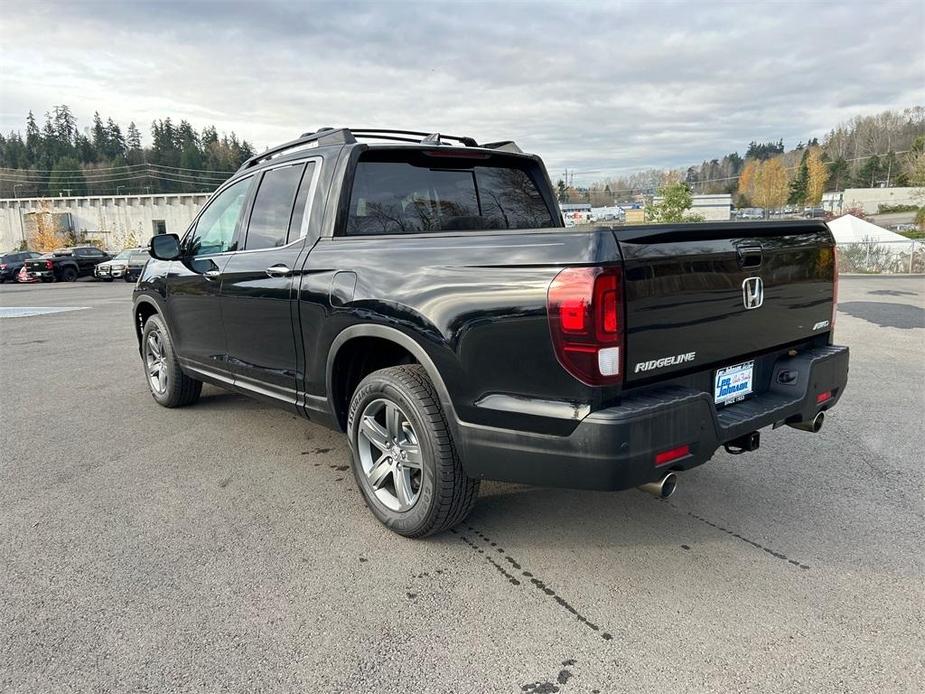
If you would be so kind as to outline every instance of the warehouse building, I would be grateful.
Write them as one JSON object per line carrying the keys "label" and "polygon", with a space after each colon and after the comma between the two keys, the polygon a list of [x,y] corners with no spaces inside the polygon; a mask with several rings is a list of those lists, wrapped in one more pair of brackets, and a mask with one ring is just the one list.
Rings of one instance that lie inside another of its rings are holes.
{"label": "warehouse building", "polygon": [[0,252],[19,247],[24,240],[28,240],[43,221],[57,231],[86,232],[87,238],[99,241],[104,248],[120,249],[129,238],[144,246],[153,234],[166,233],[182,234],[212,193],[185,193],[180,194],[127,195],[39,198],[12,198],[0,199]]}

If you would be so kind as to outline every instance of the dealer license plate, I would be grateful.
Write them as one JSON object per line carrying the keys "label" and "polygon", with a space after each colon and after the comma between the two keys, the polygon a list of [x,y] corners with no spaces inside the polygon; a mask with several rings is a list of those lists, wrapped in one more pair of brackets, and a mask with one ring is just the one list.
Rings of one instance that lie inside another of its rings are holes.
{"label": "dealer license plate", "polygon": [[714,385],[714,402],[719,405],[727,405],[742,400],[753,391],[753,378],[754,362],[751,361],[717,370]]}

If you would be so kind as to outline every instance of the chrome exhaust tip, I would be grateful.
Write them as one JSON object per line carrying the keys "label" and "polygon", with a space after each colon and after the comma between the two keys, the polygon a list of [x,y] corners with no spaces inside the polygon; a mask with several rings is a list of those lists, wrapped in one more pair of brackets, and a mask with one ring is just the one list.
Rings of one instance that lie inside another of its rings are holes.
{"label": "chrome exhaust tip", "polygon": [[804,431],[807,431],[813,433],[818,433],[821,429],[823,425],[825,417],[824,412],[820,411],[812,420],[801,422],[792,423],[788,426]]}
{"label": "chrome exhaust tip", "polygon": [[664,499],[670,497],[674,493],[677,486],[678,476],[673,472],[669,472],[659,480],[638,486],[638,489],[652,495],[657,498]]}

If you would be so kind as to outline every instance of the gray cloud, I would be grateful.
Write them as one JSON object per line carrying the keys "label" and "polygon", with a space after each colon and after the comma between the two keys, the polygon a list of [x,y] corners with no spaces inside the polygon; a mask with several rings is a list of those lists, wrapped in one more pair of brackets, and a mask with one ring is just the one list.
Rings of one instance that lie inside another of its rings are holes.
{"label": "gray cloud", "polygon": [[151,119],[168,115],[235,131],[261,148],[322,125],[399,127],[469,134],[485,140],[511,137],[544,157],[554,175],[565,167],[598,173],[689,164],[742,148],[752,139],[805,140],[854,115],[925,103],[925,6],[920,2],[686,3],[660,2],[611,4],[478,3],[244,3],[192,2],[25,4],[5,16],[0,35],[4,48],[0,63],[0,129],[20,128],[27,109],[42,112],[57,103],[69,103],[85,125],[95,109],[124,123],[132,119],[146,128]]}

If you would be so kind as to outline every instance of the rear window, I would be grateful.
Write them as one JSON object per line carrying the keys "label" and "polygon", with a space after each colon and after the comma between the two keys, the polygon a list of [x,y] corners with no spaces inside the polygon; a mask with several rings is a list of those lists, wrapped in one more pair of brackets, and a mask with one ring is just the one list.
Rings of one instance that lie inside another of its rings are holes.
{"label": "rear window", "polygon": [[536,172],[529,169],[533,162],[516,165],[508,158],[498,166],[482,160],[431,157],[415,154],[412,161],[359,161],[355,175],[346,228],[347,235],[372,235],[451,231],[542,228],[556,225],[536,181]]}

